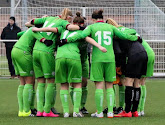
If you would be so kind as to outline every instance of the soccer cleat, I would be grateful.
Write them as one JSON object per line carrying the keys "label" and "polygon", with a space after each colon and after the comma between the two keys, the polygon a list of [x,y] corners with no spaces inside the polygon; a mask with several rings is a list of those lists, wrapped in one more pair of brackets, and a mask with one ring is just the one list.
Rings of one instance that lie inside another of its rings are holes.
{"label": "soccer cleat", "polygon": [[117,110],[117,114],[121,113],[123,110],[122,106],[121,108],[120,106]]}
{"label": "soccer cleat", "polygon": [[138,116],[141,116],[141,112],[138,112]]}
{"label": "soccer cleat", "polygon": [[113,113],[112,112],[108,112],[107,114],[107,118],[113,118]]}
{"label": "soccer cleat", "polygon": [[74,112],[73,115],[73,117],[84,117],[84,115],[80,112],[78,113]]}
{"label": "soccer cleat", "polygon": [[20,112],[19,110],[18,116],[21,117],[23,116],[23,112]]}
{"label": "soccer cleat", "polygon": [[84,107],[81,109],[79,110],[84,114],[89,114],[86,108]]}
{"label": "soccer cleat", "polygon": [[36,116],[39,117],[43,117],[43,112],[37,111],[37,112]]}
{"label": "soccer cleat", "polygon": [[56,114],[60,115],[59,111],[58,113],[57,110],[53,107],[52,106],[51,111],[55,114]]}
{"label": "soccer cleat", "polygon": [[45,117],[59,117],[59,115],[58,114],[54,114],[51,110],[49,113],[44,112],[43,115]]}
{"label": "soccer cleat", "polygon": [[69,113],[65,113],[63,114],[64,118],[70,117],[70,114]]}
{"label": "soccer cleat", "polygon": [[108,108],[105,108],[103,111],[104,114],[107,114],[108,112]]}
{"label": "soccer cleat", "polygon": [[113,113],[115,114],[119,114],[117,112],[117,108],[115,107],[113,107]]}
{"label": "soccer cleat", "polygon": [[99,115],[96,111],[95,113],[91,114],[91,117],[95,117],[102,118],[104,117],[104,115],[102,111]]}
{"label": "soccer cleat", "polygon": [[34,108],[35,109],[31,109],[31,113],[35,115],[37,114],[37,110]]}
{"label": "soccer cleat", "polygon": [[138,117],[139,116],[137,111],[133,112],[132,113],[133,118],[134,117]]}
{"label": "soccer cleat", "polygon": [[119,115],[122,117],[132,117],[132,115],[131,111],[127,113],[124,111],[118,114]]}
{"label": "soccer cleat", "polygon": [[144,116],[145,115],[144,111],[141,111],[141,116]]}
{"label": "soccer cleat", "polygon": [[35,115],[31,113],[31,110],[28,112],[23,111],[23,117],[30,117],[28,116],[33,117],[35,116]]}

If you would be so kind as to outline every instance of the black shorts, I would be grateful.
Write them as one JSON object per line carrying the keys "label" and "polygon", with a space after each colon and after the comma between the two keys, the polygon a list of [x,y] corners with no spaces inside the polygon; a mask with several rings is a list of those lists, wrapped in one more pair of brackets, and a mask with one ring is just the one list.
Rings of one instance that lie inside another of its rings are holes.
{"label": "black shorts", "polygon": [[130,56],[129,58],[128,56],[128,60],[126,66],[125,73],[125,77],[133,78],[137,78],[140,79],[142,75],[145,75],[147,70],[147,63],[148,59],[147,54],[144,50],[143,52],[138,53]]}

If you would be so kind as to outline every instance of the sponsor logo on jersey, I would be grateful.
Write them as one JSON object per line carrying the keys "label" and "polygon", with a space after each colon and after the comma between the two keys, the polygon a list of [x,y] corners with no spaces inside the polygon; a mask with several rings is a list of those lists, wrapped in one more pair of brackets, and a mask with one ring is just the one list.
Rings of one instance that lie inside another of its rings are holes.
{"label": "sponsor logo on jersey", "polygon": [[116,76],[112,77],[115,78],[116,78]]}

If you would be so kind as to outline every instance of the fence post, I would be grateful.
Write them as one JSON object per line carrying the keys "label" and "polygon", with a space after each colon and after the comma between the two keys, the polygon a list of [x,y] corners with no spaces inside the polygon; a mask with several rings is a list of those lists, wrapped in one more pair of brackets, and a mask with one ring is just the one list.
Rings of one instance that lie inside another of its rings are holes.
{"label": "fence post", "polygon": [[82,7],[82,16],[85,17],[86,17],[86,7],[84,7],[86,6]]}
{"label": "fence post", "polygon": [[11,0],[11,4],[10,15],[13,16],[15,15],[14,10],[15,4],[15,0]]}

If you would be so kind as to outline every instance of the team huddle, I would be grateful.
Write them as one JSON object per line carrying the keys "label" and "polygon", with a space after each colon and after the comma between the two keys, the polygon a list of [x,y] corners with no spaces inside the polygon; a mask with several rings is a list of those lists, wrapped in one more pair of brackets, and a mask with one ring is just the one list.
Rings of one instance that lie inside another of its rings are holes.
{"label": "team huddle", "polygon": [[[108,118],[119,117],[136,117],[144,115],[144,107],[146,95],[145,79],[152,76],[155,57],[154,52],[145,40],[140,37],[134,29],[130,29],[121,25],[117,24],[117,22],[112,19],[108,18],[105,23],[103,20],[103,10],[97,10],[92,13],[92,18],[93,24],[89,25],[85,28],[85,19],[78,11],[73,19],[72,11],[66,8],[62,11],[60,16],[52,17],[54,16],[44,16],[41,18],[35,18],[25,24],[29,29],[17,34],[19,38],[12,51],[12,58],[15,70],[20,80],[20,84],[18,88],[17,95],[19,108],[18,117],[24,116],[25,117],[29,116],[46,117],[59,117],[59,114],[54,107],[56,99],[56,84],[61,84],[60,91],[60,97],[62,104],[64,117],[70,117],[69,104],[69,97],[71,96],[73,107],[73,117],[84,117],[84,114],[89,114],[85,107],[88,93],[87,84],[87,80],[89,76],[89,66],[87,48],[88,43],[93,44],[92,61],[90,71],[90,80],[94,81],[96,89],[95,90],[95,96],[96,112],[90,115],[93,117],[103,118],[105,112]],[[116,89],[116,85],[119,85],[119,108],[116,108],[116,102],[115,97]],[[103,110],[103,104],[104,96],[103,89],[105,85],[106,93],[107,108]],[[37,111],[34,106],[35,94],[37,95]],[[35,79],[37,79],[37,88],[35,93]]]}

